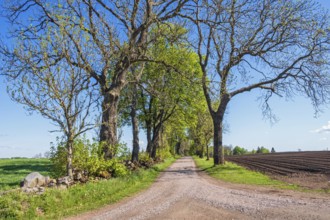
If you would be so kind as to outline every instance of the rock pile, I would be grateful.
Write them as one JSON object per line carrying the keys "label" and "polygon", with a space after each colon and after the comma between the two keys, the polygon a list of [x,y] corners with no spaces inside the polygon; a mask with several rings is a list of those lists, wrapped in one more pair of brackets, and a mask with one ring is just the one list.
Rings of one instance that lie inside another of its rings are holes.
{"label": "rock pile", "polygon": [[46,177],[37,172],[33,172],[29,174],[28,174],[21,183],[21,187],[23,192],[32,193],[32,192],[36,192],[40,193],[44,192],[44,186],[45,188],[50,180],[50,179],[48,176]]}
{"label": "rock pile", "polygon": [[42,175],[38,172],[33,172],[29,174],[28,174],[21,183],[21,189],[23,192],[30,193],[40,193],[40,194],[44,192],[46,187],[52,188],[55,187],[61,189],[65,189],[69,187],[69,186],[73,184],[73,180],[69,177],[67,176],[56,179],[52,179],[48,176],[44,176]]}
{"label": "rock pile", "polygon": [[88,172],[79,170],[74,170],[73,174],[73,178],[75,182],[87,183],[85,182],[87,182],[89,178],[88,177]]}
{"label": "rock pile", "polygon": [[127,160],[126,162],[125,160],[125,165],[127,169],[132,171],[137,169],[138,167],[138,166],[129,160]]}

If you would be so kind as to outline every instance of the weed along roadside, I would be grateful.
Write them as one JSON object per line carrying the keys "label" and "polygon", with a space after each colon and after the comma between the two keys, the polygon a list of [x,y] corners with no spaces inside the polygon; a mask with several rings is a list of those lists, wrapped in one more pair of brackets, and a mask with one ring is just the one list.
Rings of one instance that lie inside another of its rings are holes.
{"label": "weed along roadside", "polygon": [[132,195],[148,187],[153,183],[160,173],[174,162],[176,158],[168,158],[163,162],[155,165],[148,169],[140,169],[124,177],[112,178],[108,180],[91,181],[85,184],[77,184],[72,186],[66,190],[52,189],[47,189],[42,195],[32,194],[28,194],[21,192],[10,192],[4,195],[0,196],[0,219],[56,219],[80,213],[101,207],[108,204],[114,203],[124,198]]}

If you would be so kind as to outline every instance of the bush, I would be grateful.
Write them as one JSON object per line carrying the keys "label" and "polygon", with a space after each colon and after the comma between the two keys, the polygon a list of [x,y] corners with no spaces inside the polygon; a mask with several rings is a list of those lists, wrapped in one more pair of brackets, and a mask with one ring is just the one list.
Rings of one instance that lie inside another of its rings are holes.
{"label": "bush", "polygon": [[52,176],[57,177],[62,176],[66,174],[66,150],[64,145],[60,145],[56,146],[51,143],[52,144],[51,148],[50,159],[53,164],[53,167],[51,171],[52,172]]}
{"label": "bush", "polygon": [[139,156],[139,164],[144,167],[148,168],[152,167],[153,164],[154,166],[154,161],[153,159],[149,157],[148,153],[144,152],[145,153],[140,153]]}
{"label": "bush", "polygon": [[157,157],[157,161],[160,160],[158,161],[163,161],[165,159],[173,157],[173,156],[170,152],[170,147],[168,146],[164,146],[166,147],[160,147],[158,153]]}
{"label": "bush", "polygon": [[[106,160],[104,159],[103,148],[103,143],[91,143],[88,139],[82,138],[84,139],[78,139],[74,142],[73,155],[73,161],[72,161],[74,172],[82,172],[92,177],[99,177],[108,178],[111,176],[117,177],[118,176],[124,176],[128,174],[128,170],[126,168],[118,159]],[[51,160],[54,165],[53,174],[57,177],[62,176],[66,174],[66,168],[67,152],[65,147],[65,143],[59,143],[57,147],[53,146],[51,148]],[[118,145],[118,152],[122,145]]]}
{"label": "bush", "polygon": [[233,150],[233,155],[243,155],[248,153],[248,150],[238,146],[235,146]]}
{"label": "bush", "polygon": [[266,148],[262,146],[263,147],[258,147],[256,153],[264,153],[262,154],[266,153],[269,153],[269,150]]}
{"label": "bush", "polygon": [[112,163],[110,167],[112,172],[112,175],[115,177],[121,177],[125,176],[129,174],[129,172],[124,164],[121,163],[115,159],[111,160]]}

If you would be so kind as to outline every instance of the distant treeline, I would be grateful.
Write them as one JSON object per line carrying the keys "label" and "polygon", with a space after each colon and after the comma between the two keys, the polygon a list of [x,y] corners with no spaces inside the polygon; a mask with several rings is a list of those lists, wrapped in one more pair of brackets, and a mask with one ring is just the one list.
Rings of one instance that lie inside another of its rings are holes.
{"label": "distant treeline", "polygon": [[13,159],[30,159],[26,157],[11,157],[9,158],[0,158],[0,160],[4,160]]}
{"label": "distant treeline", "polygon": [[[226,156],[235,155],[255,154],[271,153],[275,153],[276,152],[274,148],[271,148],[270,150],[264,147],[265,146],[257,147],[257,148],[250,151],[242,147],[238,146],[232,147],[234,146],[228,145],[230,146],[225,145],[224,148],[224,153]],[[209,147],[210,157],[214,156],[213,155],[213,147]]]}

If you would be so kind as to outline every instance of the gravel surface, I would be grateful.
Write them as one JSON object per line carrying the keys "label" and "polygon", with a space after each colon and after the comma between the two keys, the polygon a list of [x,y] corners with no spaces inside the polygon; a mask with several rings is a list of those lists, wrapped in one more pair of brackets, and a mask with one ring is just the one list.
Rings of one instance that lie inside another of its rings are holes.
{"label": "gravel surface", "polygon": [[216,181],[197,169],[193,160],[191,157],[185,157],[176,161],[170,168],[166,170],[156,182],[147,190],[131,198],[128,198],[121,202],[78,216],[70,219],[130,219],[134,220],[143,219],[263,219],[330,219],[330,195],[308,194],[290,191],[272,190],[270,188],[254,187],[248,187]]}

